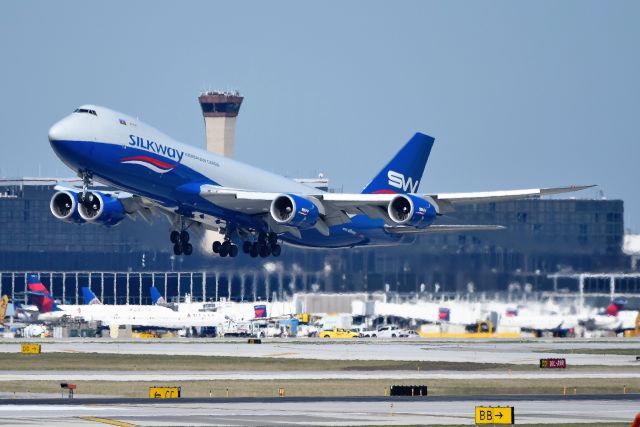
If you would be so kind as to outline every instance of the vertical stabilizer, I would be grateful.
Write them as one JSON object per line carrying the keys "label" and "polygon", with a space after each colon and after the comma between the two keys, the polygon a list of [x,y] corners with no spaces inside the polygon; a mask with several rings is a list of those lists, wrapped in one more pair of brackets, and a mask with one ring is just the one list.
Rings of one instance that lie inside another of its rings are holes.
{"label": "vertical stabilizer", "polygon": [[373,179],[365,188],[362,192],[364,194],[374,194],[385,193],[389,194],[404,193],[413,193],[417,192],[424,170],[434,142],[434,138],[421,133],[416,133],[380,172]]}

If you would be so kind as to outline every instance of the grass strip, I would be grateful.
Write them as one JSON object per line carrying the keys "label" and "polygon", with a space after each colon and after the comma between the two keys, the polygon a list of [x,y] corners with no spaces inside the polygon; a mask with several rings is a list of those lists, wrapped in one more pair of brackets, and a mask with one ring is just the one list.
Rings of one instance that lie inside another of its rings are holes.
{"label": "grass strip", "polygon": [[128,354],[76,353],[44,353],[38,354],[0,353],[0,366],[3,371],[24,371],[45,369],[49,371],[65,370],[74,371],[80,370],[105,371],[115,370],[152,371],[174,371],[178,370],[201,371],[318,371],[327,370],[335,371],[346,370],[381,371],[390,370],[428,371],[439,370],[474,371],[501,370],[525,370],[538,369],[538,366],[516,365],[493,363],[407,361],[365,360],[333,360],[262,357],[196,356],[186,355]]}

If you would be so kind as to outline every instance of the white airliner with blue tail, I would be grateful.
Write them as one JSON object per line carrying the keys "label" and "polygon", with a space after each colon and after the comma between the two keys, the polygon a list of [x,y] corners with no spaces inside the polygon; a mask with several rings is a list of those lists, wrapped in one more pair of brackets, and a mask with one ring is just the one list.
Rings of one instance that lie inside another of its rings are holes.
{"label": "white airliner with blue tail", "polygon": [[[148,221],[158,214],[165,214],[171,222],[170,240],[176,255],[193,253],[189,229],[200,228],[219,231],[224,239],[213,243],[213,251],[223,257],[238,255],[239,249],[253,257],[280,256],[282,243],[315,248],[335,248],[394,245],[414,242],[417,234],[438,232],[496,230],[503,227],[487,225],[451,225],[440,223],[441,216],[454,210],[456,205],[528,198],[576,191],[589,187],[582,186],[468,193],[418,194],[419,184],[434,141],[432,137],[417,132],[361,193],[353,194],[327,192],[237,161],[178,142],[139,120],[103,107],[85,104],[52,126],[49,132],[50,143],[58,157],[83,180],[83,188],[57,187],[58,191],[51,199],[50,207],[54,216],[64,221],[114,226],[128,216],[140,215]],[[92,187],[94,182],[111,186],[118,191],[100,191]]]}

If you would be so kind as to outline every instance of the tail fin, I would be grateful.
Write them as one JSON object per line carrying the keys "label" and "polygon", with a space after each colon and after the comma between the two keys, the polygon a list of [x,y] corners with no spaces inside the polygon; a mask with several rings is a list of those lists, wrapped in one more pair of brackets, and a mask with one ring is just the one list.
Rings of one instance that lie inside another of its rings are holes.
{"label": "tail fin", "polygon": [[100,300],[95,294],[89,287],[82,287],[82,292],[83,296],[84,304],[89,305],[91,305],[102,304]]}
{"label": "tail fin", "polygon": [[364,194],[387,193],[415,193],[419,186],[420,181],[434,142],[434,138],[421,133],[416,133],[395,156],[365,188],[362,192]]}
{"label": "tail fin", "polygon": [[152,286],[150,289],[152,304],[156,305],[157,304],[165,304],[166,302],[164,298],[162,296],[159,291],[156,287]]}
{"label": "tail fin", "polygon": [[267,316],[267,309],[266,305],[255,305],[254,308],[254,314],[255,318],[266,318]]}
{"label": "tail fin", "polygon": [[4,320],[6,316],[7,310],[9,303],[8,295],[3,295],[1,299],[0,300],[0,325],[4,325]]}
{"label": "tail fin", "polygon": [[37,275],[28,275],[28,289],[27,293],[31,302],[36,305],[40,313],[46,313],[60,310],[56,304],[48,290],[40,280]]}
{"label": "tail fin", "polygon": [[36,274],[29,274],[27,277],[27,284],[30,285],[42,285],[44,289],[44,286],[41,282],[38,275]]}

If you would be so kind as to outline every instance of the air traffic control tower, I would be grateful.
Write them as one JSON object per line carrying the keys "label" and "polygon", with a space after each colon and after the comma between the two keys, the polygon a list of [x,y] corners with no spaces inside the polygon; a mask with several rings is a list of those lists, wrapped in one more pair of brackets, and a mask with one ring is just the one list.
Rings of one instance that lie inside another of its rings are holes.
{"label": "air traffic control tower", "polygon": [[207,150],[228,157],[233,158],[235,154],[235,132],[236,120],[243,98],[238,92],[224,92],[214,91],[212,92],[204,92],[199,96],[199,100],[205,121],[206,145]]}

